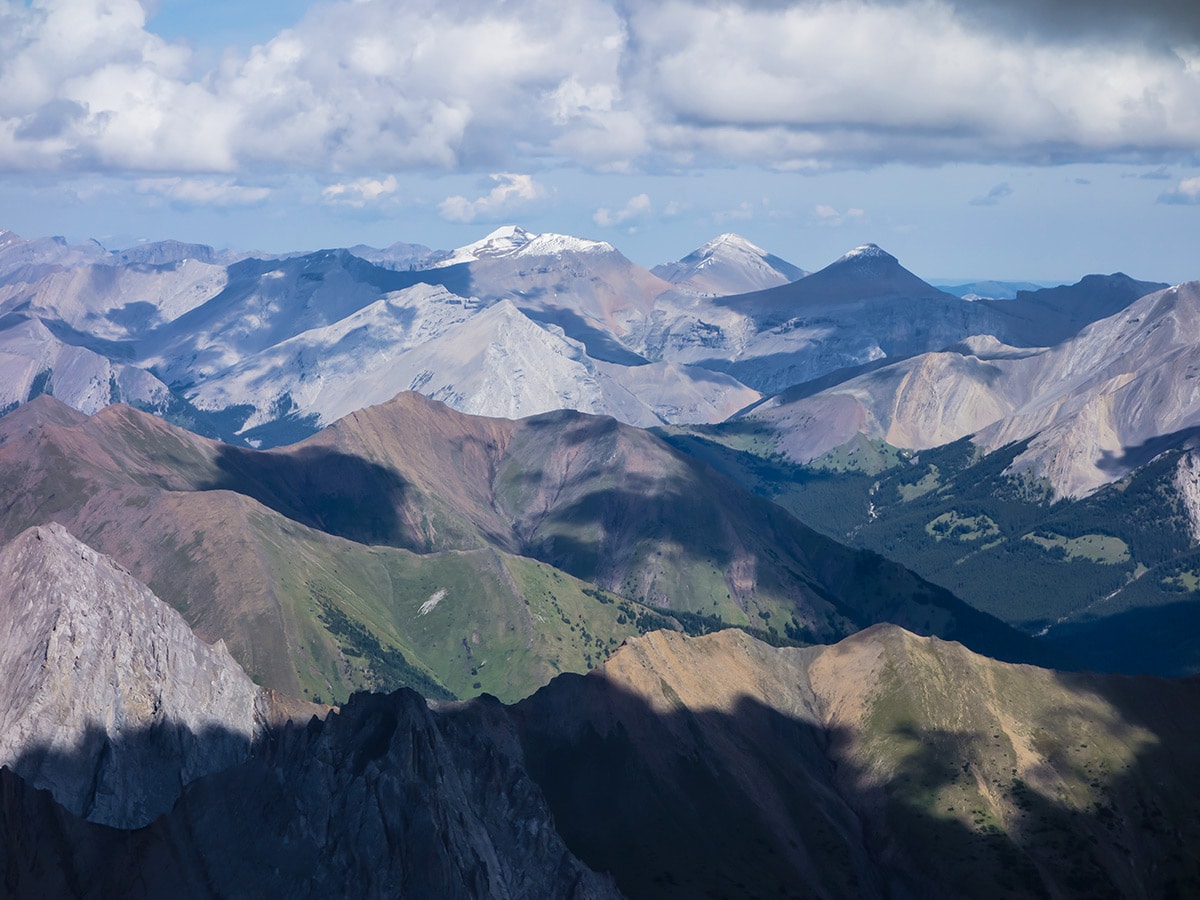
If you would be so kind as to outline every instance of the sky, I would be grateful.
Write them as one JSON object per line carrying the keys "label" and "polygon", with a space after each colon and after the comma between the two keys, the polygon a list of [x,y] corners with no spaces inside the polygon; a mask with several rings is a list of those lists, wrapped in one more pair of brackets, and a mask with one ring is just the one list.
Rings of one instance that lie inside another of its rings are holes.
{"label": "sky", "polygon": [[306,4],[296,0],[0,0],[0,226],[27,237],[96,238],[112,249],[165,237],[270,252],[402,241],[452,249],[507,223],[608,241],[645,266],[678,258],[719,233],[734,231],[807,270],[819,268],[857,244],[876,242],[925,279],[1074,281],[1085,273],[1123,271],[1138,278],[1176,282],[1200,278],[1200,4],[1192,0],[767,0],[350,0]]}

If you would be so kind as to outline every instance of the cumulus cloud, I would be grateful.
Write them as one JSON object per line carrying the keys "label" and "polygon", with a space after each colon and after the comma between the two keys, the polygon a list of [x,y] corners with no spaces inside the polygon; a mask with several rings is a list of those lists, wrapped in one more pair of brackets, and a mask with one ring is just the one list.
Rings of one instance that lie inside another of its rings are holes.
{"label": "cumulus cloud", "polygon": [[849,208],[843,213],[831,206],[823,204],[819,204],[814,207],[814,212],[821,224],[833,227],[839,226],[850,220],[857,220],[864,216],[864,210],[860,208]]}
{"label": "cumulus cloud", "polygon": [[[1186,158],[1200,141],[1200,5],[1188,0],[1069,0],[1051,5],[1037,0],[794,0],[677,0],[635,5],[619,0],[507,0],[342,0],[315,3],[296,26],[207,70],[185,45],[166,41],[147,30],[145,9],[137,0],[0,0],[0,170],[235,175],[261,170],[318,173],[345,186],[373,173],[420,170],[523,171],[565,163],[612,171],[673,170],[709,164],[747,163],[796,170],[897,161],[923,163],[962,161],[1044,163],[1111,159],[1157,163]],[[475,200],[450,206],[469,215]]]}
{"label": "cumulus cloud", "polygon": [[1184,178],[1174,187],[1159,196],[1158,202],[1170,204],[1185,204],[1189,205],[1200,204],[1200,177]]}
{"label": "cumulus cloud", "polygon": [[652,212],[652,202],[647,194],[642,193],[630,198],[623,208],[614,210],[604,207],[597,209],[593,215],[593,222],[600,227],[616,227],[646,217]]}
{"label": "cumulus cloud", "polygon": [[968,201],[969,205],[978,206],[990,206],[998,204],[1002,199],[1013,194],[1013,190],[1008,182],[1001,182],[992,187],[986,194],[977,196]]}
{"label": "cumulus cloud", "polygon": [[395,193],[399,187],[395,175],[389,175],[381,180],[366,177],[345,183],[337,183],[326,186],[322,191],[322,195],[327,202],[360,208]]}
{"label": "cumulus cloud", "polygon": [[743,8],[672,1],[640,7],[633,15],[640,62],[632,68],[677,124],[667,139],[735,159],[770,159],[802,167],[822,160],[872,162],[901,159],[912,162],[973,159],[1042,162],[1114,157],[1128,152],[1185,154],[1190,135],[1200,136],[1200,121],[1175,117],[1200,113],[1200,71],[1178,55],[1083,42],[1067,45],[1012,38],[973,27],[950,4],[933,0],[890,3],[828,2]]}
{"label": "cumulus cloud", "polygon": [[448,221],[466,223],[482,220],[495,220],[506,217],[509,212],[545,195],[544,189],[528,174],[499,173],[489,176],[496,185],[488,193],[474,200],[461,196],[448,197],[439,204],[439,213]]}
{"label": "cumulus cloud", "polygon": [[174,203],[191,206],[242,206],[256,204],[266,199],[271,193],[269,188],[244,186],[231,179],[172,177],[139,179],[135,184],[135,189],[138,193],[158,196]]}

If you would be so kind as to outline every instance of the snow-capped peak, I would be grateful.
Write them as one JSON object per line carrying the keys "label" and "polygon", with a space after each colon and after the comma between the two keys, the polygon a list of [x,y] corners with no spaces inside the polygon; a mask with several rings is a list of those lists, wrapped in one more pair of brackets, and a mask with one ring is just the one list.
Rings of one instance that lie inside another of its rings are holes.
{"label": "snow-capped peak", "polygon": [[872,242],[856,247],[839,258],[836,262],[842,262],[854,260],[868,260],[872,259],[896,261],[895,257],[883,250],[877,245]]}
{"label": "snow-capped peak", "polygon": [[514,224],[497,229],[481,240],[457,249],[448,257],[436,263],[435,268],[490,259],[514,256],[556,256],[565,252],[578,253],[600,253],[615,252],[615,248],[607,242],[590,240],[557,233],[534,234]]}
{"label": "snow-capped peak", "polygon": [[806,273],[801,269],[775,256],[736,233],[724,233],[714,238],[678,261],[657,266],[652,269],[653,273],[677,286],[683,291],[705,295],[725,295],[751,292],[778,286],[803,277]]}
{"label": "snow-capped peak", "polygon": [[764,258],[768,252],[736,233],[724,233],[711,240],[700,248],[699,253],[713,253],[721,249],[726,249],[749,253]]}
{"label": "snow-capped peak", "polygon": [[615,248],[607,242],[590,240],[561,234],[547,233],[533,237],[515,252],[519,255],[524,256],[547,255],[555,255],[565,252],[591,252],[595,253],[614,252]]}
{"label": "snow-capped peak", "polygon": [[516,252],[539,236],[515,225],[506,225],[495,230],[480,240],[456,249],[451,256],[438,262],[435,268],[476,261],[483,259],[507,256]]}

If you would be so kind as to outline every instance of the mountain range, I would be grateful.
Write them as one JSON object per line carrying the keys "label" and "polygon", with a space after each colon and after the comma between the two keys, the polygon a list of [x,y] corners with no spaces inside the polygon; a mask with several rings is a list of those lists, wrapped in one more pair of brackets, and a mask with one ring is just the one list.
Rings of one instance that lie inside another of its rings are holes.
{"label": "mountain range", "polygon": [[936,288],[869,243],[810,274],[736,235],[722,235],[677,261],[643,269],[606,242],[506,226],[452,251],[408,243],[264,256],[164,240],[120,251],[0,232],[0,767],[0,877],[9,896],[481,896],[1160,897],[1200,892],[1194,756],[1200,645],[1200,403],[1194,393],[1200,281],[1171,286],[1114,273],[1051,288],[1015,282]]}
{"label": "mountain range", "polygon": [[[1200,403],[1189,386],[1200,366],[1193,339],[1200,285],[1193,283],[1150,293],[1052,347],[1013,347],[989,335],[974,336],[959,345],[889,364],[808,396],[776,395],[748,415],[780,432],[782,449],[798,461],[807,462],[860,434],[914,450],[942,446],[969,435],[987,452],[1021,439],[1033,441],[1014,467],[1049,481],[1057,496],[1081,496],[1150,460],[1136,448],[1189,430],[1200,422]],[[795,427],[795,423],[818,416],[824,421],[820,430]],[[1150,285],[1126,285],[1126,300]]]}
{"label": "mountain range", "polygon": [[872,553],[849,551],[649,434],[611,420],[566,411],[514,421],[467,416],[411,392],[348,417],[297,445],[265,452],[236,448],[199,437],[119,404],[88,418],[45,396],[0,419],[0,487],[12,500],[0,514],[0,538],[12,538],[35,524],[56,521],[118,560],[180,610],[204,640],[222,640],[259,683],[293,695],[342,700],[352,689],[406,685],[447,697],[482,689],[516,700],[563,670],[587,671],[627,637],[660,626],[697,632],[730,626],[751,628],[776,641],[836,638],[881,620],[964,641],[986,653],[1023,661],[1047,661],[1035,642]]}

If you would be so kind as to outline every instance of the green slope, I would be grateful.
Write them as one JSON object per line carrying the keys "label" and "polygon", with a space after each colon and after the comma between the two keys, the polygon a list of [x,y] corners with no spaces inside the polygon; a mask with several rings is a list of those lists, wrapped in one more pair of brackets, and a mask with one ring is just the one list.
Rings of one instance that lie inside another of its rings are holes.
{"label": "green slope", "polygon": [[[1200,671],[1200,645],[1189,637],[1200,622],[1200,555],[1173,483],[1181,451],[1168,451],[1126,478],[1079,500],[1054,500],[1044,483],[1004,471],[1025,446],[1021,442],[984,455],[967,439],[917,454],[860,438],[802,467],[782,459],[766,433],[748,445],[742,428],[718,426],[706,429],[675,429],[665,435],[672,444],[701,458],[752,490],[770,498],[827,535],[894,559],[981,609],[1045,640],[1078,664],[1109,670],[1179,675]],[[1138,640],[1122,640],[1121,634],[1139,634]]]}

